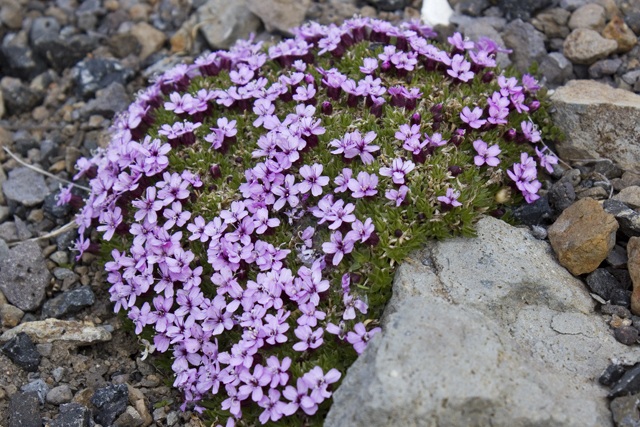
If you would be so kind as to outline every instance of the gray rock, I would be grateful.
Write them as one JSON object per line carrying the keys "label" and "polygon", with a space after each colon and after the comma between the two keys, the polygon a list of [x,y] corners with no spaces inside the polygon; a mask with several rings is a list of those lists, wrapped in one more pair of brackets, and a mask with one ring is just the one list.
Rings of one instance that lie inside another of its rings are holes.
{"label": "gray rock", "polygon": [[456,4],[456,9],[461,13],[471,16],[481,16],[483,11],[491,6],[490,0],[463,0]]}
{"label": "gray rock", "polygon": [[519,72],[526,72],[527,68],[535,61],[541,62],[545,58],[547,54],[544,42],[543,34],[536,30],[532,24],[524,22],[520,19],[516,19],[507,25],[503,34],[503,39],[507,48],[514,50],[509,56]]}
{"label": "gray rock", "polygon": [[17,46],[2,46],[0,49],[0,67],[5,75],[24,79],[29,81],[42,72],[46,71],[46,64],[40,57],[33,52],[31,48],[27,46],[23,47]]}
{"label": "gray rock", "polygon": [[107,87],[97,93],[97,97],[91,100],[80,109],[80,117],[87,118],[93,115],[99,115],[110,118],[112,117],[118,112],[126,110],[130,104],[131,100],[125,88],[121,83],[113,82]]}
{"label": "gray rock", "polygon": [[[607,255],[606,262],[614,268],[624,268],[627,266],[628,258],[627,252],[625,248],[617,244],[608,256]],[[605,207],[605,213],[607,210]]]}
{"label": "gray rock", "polygon": [[39,17],[34,19],[29,32],[29,38],[32,45],[38,40],[42,38],[53,38],[57,37],[60,30],[60,25],[56,19],[52,17]]}
{"label": "gray rock", "polygon": [[30,337],[25,333],[18,333],[3,346],[1,350],[14,364],[27,371],[32,372],[37,372],[40,361],[40,355],[37,350]]}
{"label": "gray rock", "polygon": [[612,199],[604,200],[603,207],[606,212],[612,214],[616,219],[620,227],[619,230],[628,237],[640,236],[640,215],[635,211],[622,202]]}
{"label": "gray rock", "polygon": [[31,232],[27,227],[26,223],[23,221],[17,216],[18,215],[14,216],[14,221],[19,240],[22,241],[26,240],[32,237],[32,233]]}
{"label": "gray rock", "polygon": [[74,66],[77,62],[82,60],[89,52],[95,48],[97,43],[95,39],[85,34],[75,34],[68,37],[63,37],[59,36],[54,38],[44,37],[37,40],[34,44],[34,49],[41,57],[45,58],[48,63],[56,72],[60,73],[65,69]]}
{"label": "gray rock", "polygon": [[0,261],[4,260],[8,255],[10,250],[7,244],[4,240],[0,238]]}
{"label": "gray rock", "polygon": [[136,427],[140,426],[144,424],[144,420],[135,408],[131,406],[127,406],[125,412],[118,417],[114,424],[118,427]]}
{"label": "gray rock", "polygon": [[636,34],[640,33],[640,5],[637,1],[631,0],[621,0],[616,2],[621,11],[624,16],[624,20],[631,29]]}
{"label": "gray rock", "polygon": [[125,384],[110,386],[96,390],[95,394],[90,399],[91,403],[100,409],[95,416],[95,420],[102,425],[111,425],[116,418],[126,410],[129,394],[127,384]]}
{"label": "gray rock", "polygon": [[41,204],[49,191],[42,175],[26,167],[20,167],[14,169],[9,172],[9,179],[2,183],[2,189],[7,200],[24,205],[24,206],[31,207]]}
{"label": "gray rock", "polygon": [[86,100],[94,96],[97,91],[104,89],[115,82],[124,85],[134,77],[134,71],[128,68],[123,67],[118,61],[112,59],[93,58],[80,61],[73,69],[72,73],[75,89],[76,96],[80,97]]}
{"label": "gray rock", "polygon": [[41,306],[45,296],[45,289],[49,284],[51,277],[41,250],[36,242],[28,241],[11,248],[7,257],[0,262],[0,289],[10,303],[25,311],[35,311]]}
{"label": "gray rock", "polygon": [[[260,18],[268,31],[282,33],[288,35],[292,35],[290,30],[300,26],[304,21],[308,9],[311,3],[311,0],[245,0],[248,9]],[[409,3],[405,0],[394,0],[395,3]],[[388,2],[388,0],[383,1]]]}
{"label": "gray rock", "polygon": [[55,218],[65,218],[69,213],[71,209],[70,204],[65,204],[61,206],[57,206],[56,196],[60,193],[58,192],[48,194],[44,199],[43,210],[47,213],[51,215]]}
{"label": "gray rock", "polygon": [[[473,41],[478,41],[480,37],[487,37],[493,40],[500,46],[506,46],[499,32],[504,28],[506,20],[502,18],[497,18],[483,17],[477,18],[461,15],[455,15],[451,17],[451,23],[458,24],[458,30],[466,37]],[[511,61],[506,53],[498,53],[496,59],[497,63],[501,64],[502,68],[510,65]]]}
{"label": "gray rock", "polygon": [[586,281],[591,292],[601,297],[605,300],[609,300],[614,289],[621,288],[620,282],[606,270],[602,268],[598,268],[587,276]]}
{"label": "gray rock", "polygon": [[28,392],[26,393],[16,393],[11,396],[9,407],[9,427],[38,427],[42,426],[42,421],[39,409],[38,397],[36,392]]}
{"label": "gray rock", "polygon": [[577,159],[606,157],[618,163],[621,167],[634,170],[640,162],[640,144],[637,138],[638,133],[637,124],[640,120],[640,96],[624,90],[612,88],[603,84],[587,80],[574,80],[557,89],[551,98],[555,111],[552,115],[553,122],[566,135],[566,140],[557,144],[557,152],[563,159]]}
{"label": "gray rock", "polygon": [[598,381],[602,384],[606,386],[610,386],[617,382],[624,374],[626,370],[623,365],[615,364],[610,364],[605,370],[599,378]]}
{"label": "gray rock", "polygon": [[60,414],[50,423],[50,427],[89,427],[91,425],[91,410],[85,406],[84,406],[79,403],[74,402],[72,403],[64,404],[60,405]]}
{"label": "gray rock", "polygon": [[49,393],[49,388],[43,379],[37,379],[21,387],[22,392],[36,392],[39,400],[41,404],[44,404],[48,391]]}
{"label": "gray rock", "polygon": [[523,205],[513,208],[512,213],[513,217],[522,224],[528,226],[539,225],[547,220],[552,218],[553,214],[551,210],[547,196],[541,196],[539,199],[532,203],[524,203]]}
{"label": "gray rock", "polygon": [[544,8],[553,2],[550,0],[498,0],[497,4],[505,13],[506,17],[510,20],[515,18],[525,20],[529,20],[534,13],[535,12]]}
{"label": "gray rock", "polygon": [[49,259],[59,265],[62,264],[67,264],[69,261],[69,256],[67,252],[65,251],[57,251],[55,252],[49,256]]}
{"label": "gray rock", "polygon": [[548,196],[550,204],[557,212],[561,212],[568,208],[576,199],[576,194],[573,185],[569,182],[565,180],[561,180],[554,184],[549,191]]}
{"label": "gray rock", "polygon": [[68,250],[72,246],[74,241],[77,239],[78,235],[76,230],[71,230],[57,236],[56,238],[57,250]]}
{"label": "gray rock", "polygon": [[552,88],[558,87],[574,77],[572,64],[561,52],[551,52],[539,63],[539,71],[546,79],[546,85]]}
{"label": "gray rock", "polygon": [[0,225],[0,238],[10,243],[15,242],[19,240],[18,236],[17,229],[13,221],[6,221]]}
{"label": "gray rock", "polygon": [[48,392],[46,396],[46,401],[51,404],[58,405],[70,402],[73,398],[73,394],[68,384],[64,384],[59,386],[55,387]]}
{"label": "gray rock", "polygon": [[70,277],[72,277],[76,274],[73,271],[68,268],[67,268],[57,267],[59,268],[54,268],[52,272],[55,278],[60,280],[64,280]]}
{"label": "gray rock", "polygon": [[615,329],[614,334],[615,338],[620,342],[626,345],[631,345],[636,343],[638,339],[638,330],[631,326],[622,326]]}
{"label": "gray rock", "polygon": [[573,12],[568,22],[568,27],[572,30],[579,28],[586,28],[601,32],[605,26],[605,22],[606,12],[604,7],[595,3],[590,3],[582,6]]}
{"label": "gray rock", "polygon": [[634,394],[640,392],[640,364],[636,364],[634,367],[625,372],[621,379],[616,382],[614,386],[607,396],[611,398],[622,396],[630,394]]}
{"label": "gray rock", "polygon": [[638,405],[640,402],[640,395],[631,395],[629,396],[623,396],[616,398],[611,401],[611,409],[614,421],[618,427],[631,427],[640,425],[640,417],[638,413]]}
{"label": "gray rock", "polygon": [[598,32],[591,29],[581,28],[577,28],[571,32],[564,42],[563,49],[563,54],[571,61],[576,64],[590,65],[599,59],[605,58],[617,50],[618,46],[617,41],[604,38]]}
{"label": "gray rock", "polygon": [[409,0],[366,0],[367,3],[380,10],[387,11],[394,11],[399,9],[403,9],[407,6],[412,2]]}
{"label": "gray rock", "polygon": [[473,239],[457,238],[441,242],[431,242],[397,270],[392,296],[381,319],[383,331],[373,337],[365,351],[351,367],[333,396],[334,401],[324,425],[328,427],[348,425],[355,427],[439,425],[456,426],[612,426],[605,389],[595,381],[611,358],[637,360],[640,349],[617,343],[600,314],[594,312],[594,302],[582,284],[558,264],[548,244],[532,237],[527,230],[515,228],[493,218],[482,218],[477,225],[478,237]]}
{"label": "gray rock", "polygon": [[618,69],[622,64],[622,60],[618,59],[605,59],[596,62],[589,67],[588,71],[591,78],[596,79],[600,78],[605,75],[611,75],[615,74]]}
{"label": "gray rock", "polygon": [[626,73],[622,75],[622,80],[626,83],[630,85],[634,85],[637,81],[640,76],[640,70],[634,70]]}
{"label": "gray rock", "polygon": [[74,314],[80,311],[85,307],[92,305],[95,301],[95,297],[93,291],[87,286],[80,287],[82,288],[62,293],[54,298],[46,301],[42,309],[42,314],[43,318],[59,318],[67,315]]}
{"label": "gray rock", "polygon": [[42,102],[43,94],[40,92],[32,90],[28,85],[22,83],[19,78],[5,77],[0,82],[1,91],[3,92],[3,98],[6,110],[10,114],[21,114],[30,111]]}
{"label": "gray rock", "polygon": [[560,0],[559,5],[561,8],[571,12],[586,4],[587,4],[587,0]]}
{"label": "gray rock", "polygon": [[259,18],[250,12],[246,7],[244,0],[239,0],[232,2],[225,0],[209,0],[197,9],[197,15],[199,26],[199,31],[212,49],[227,49],[239,39],[244,39],[248,38],[251,32],[257,32],[260,26],[260,22]]}

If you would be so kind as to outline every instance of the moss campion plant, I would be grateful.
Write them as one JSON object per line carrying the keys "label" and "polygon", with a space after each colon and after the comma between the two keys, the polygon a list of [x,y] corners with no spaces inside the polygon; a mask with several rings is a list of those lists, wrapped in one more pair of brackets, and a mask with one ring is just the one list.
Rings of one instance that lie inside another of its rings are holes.
{"label": "moss campion plant", "polygon": [[[483,213],[502,214],[510,204],[538,199],[537,165],[551,170],[557,159],[534,145],[543,138],[556,139],[557,130],[549,127],[544,91],[529,74],[518,78],[496,69],[497,44],[485,38],[473,44],[456,33],[445,47],[429,40],[436,33],[415,21],[398,27],[383,21],[355,18],[338,27],[311,23],[295,30],[296,37],[266,49],[251,40],[239,42],[228,51],[217,51],[163,73],[115,122],[110,146],[90,159],[79,159],[77,179],[90,178],[91,193],[77,217],[80,233],[78,252],[99,250],[87,237],[94,226],[103,235],[100,244],[116,313],[122,311],[133,321],[136,333],[153,341],[153,351],[170,355],[175,378],[173,385],[184,392],[184,405],[206,414],[215,425],[321,425],[336,388],[349,367],[379,330],[378,320],[389,297],[395,267],[429,238],[443,239],[455,235],[473,236],[475,220]],[[68,189],[62,190],[59,203],[78,202]]]}

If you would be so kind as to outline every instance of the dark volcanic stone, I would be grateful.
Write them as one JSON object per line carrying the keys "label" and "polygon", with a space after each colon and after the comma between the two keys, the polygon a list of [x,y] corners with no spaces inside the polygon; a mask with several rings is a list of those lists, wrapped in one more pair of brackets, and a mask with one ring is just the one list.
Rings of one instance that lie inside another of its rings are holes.
{"label": "dark volcanic stone", "polygon": [[42,419],[39,410],[39,404],[38,397],[36,392],[28,392],[26,393],[16,393],[11,396],[9,408],[9,427],[42,427]]}
{"label": "dark volcanic stone", "polygon": [[626,371],[622,365],[610,364],[605,370],[598,380],[602,384],[606,386],[611,386],[616,382],[623,376]]}
{"label": "dark volcanic stone", "polygon": [[503,10],[508,21],[509,20],[519,18],[525,20],[529,20],[533,13],[544,8],[553,2],[550,0],[498,0],[496,4],[498,6]]}
{"label": "dark volcanic stone", "polygon": [[552,217],[552,213],[547,196],[544,196],[530,204],[526,203],[513,209],[512,214],[514,218],[523,224],[528,226],[539,225]]}
{"label": "dark volcanic stone", "polygon": [[631,318],[632,315],[629,309],[623,306],[610,304],[606,304],[601,306],[601,310],[602,314],[614,314],[622,318]]}
{"label": "dark volcanic stone", "polygon": [[8,46],[0,47],[0,65],[4,75],[20,78],[26,80],[30,80],[41,73],[47,70],[45,62],[39,57],[28,47]]}
{"label": "dark volcanic stone", "polygon": [[60,193],[58,192],[54,193],[51,193],[45,197],[43,208],[44,212],[49,214],[56,218],[65,218],[71,210],[71,206],[69,204],[65,204],[60,206],[55,205],[57,204],[56,196]]}
{"label": "dark volcanic stone", "polygon": [[91,412],[88,408],[78,403],[74,402],[72,403],[64,404],[59,406],[60,413],[49,425],[52,427],[90,427]]}
{"label": "dark volcanic stone", "polygon": [[637,342],[638,338],[638,330],[631,326],[622,326],[614,330],[614,335],[617,340],[622,343],[626,345],[631,345]]}
{"label": "dark volcanic stone", "polygon": [[399,9],[403,9],[411,3],[410,0],[365,0],[370,4],[380,10],[389,11],[394,11]]}
{"label": "dark volcanic stone", "polygon": [[141,52],[142,47],[140,43],[136,37],[131,34],[115,34],[107,43],[111,50],[114,55],[119,58],[123,58],[131,54],[137,55]]}
{"label": "dark volcanic stone", "polygon": [[60,30],[60,25],[56,19],[52,17],[40,17],[34,19],[29,32],[29,38],[32,45],[38,40],[42,38],[50,38],[57,37]]}
{"label": "dark volcanic stone", "polygon": [[89,101],[81,110],[81,117],[87,118],[92,115],[101,115],[108,118],[113,117],[116,113],[127,109],[131,102],[124,86],[117,82],[113,82],[106,88],[101,91],[100,92],[98,97]]}
{"label": "dark volcanic stone", "polygon": [[618,231],[629,237],[640,236],[640,215],[635,211],[622,202],[614,199],[608,199],[604,201],[603,206],[605,212],[614,215],[620,227]]}
{"label": "dark volcanic stone", "polygon": [[90,402],[96,406],[99,410],[95,417],[96,422],[105,426],[111,425],[116,418],[126,410],[128,399],[128,388],[126,384],[121,384],[119,385],[114,385],[99,389],[95,393],[90,399]]}
{"label": "dark volcanic stone", "polygon": [[630,394],[634,394],[640,391],[640,364],[636,364],[633,368],[629,369],[614,386],[610,393],[606,397],[612,398],[616,397]]}
{"label": "dark volcanic stone", "polygon": [[630,306],[630,293],[622,288],[617,288],[612,290],[610,297],[610,303],[614,305],[629,308]]}
{"label": "dark volcanic stone", "polygon": [[82,60],[92,50],[97,46],[95,40],[85,34],[76,34],[67,38],[63,38],[58,36],[51,38],[44,37],[37,40],[34,44],[34,50],[42,57],[46,60],[53,69],[60,73],[65,69],[74,66],[77,62]]}
{"label": "dark volcanic stone", "polygon": [[134,71],[124,67],[118,62],[111,59],[94,58],[79,62],[73,69],[73,77],[76,95],[86,100],[94,96],[97,91],[105,88],[115,82],[125,85],[134,75]]}
{"label": "dark volcanic stone", "polygon": [[49,285],[51,277],[38,242],[28,241],[13,247],[6,258],[0,261],[0,288],[9,302],[24,311],[35,311],[41,306],[45,296],[45,288]]}
{"label": "dark volcanic stone", "polygon": [[2,189],[6,198],[10,201],[30,207],[41,204],[49,193],[49,190],[42,175],[31,169],[24,167],[20,167],[14,169],[9,172],[9,179],[2,183]]}
{"label": "dark volcanic stone", "polygon": [[612,291],[617,288],[622,288],[620,282],[611,274],[606,270],[602,268],[598,268],[587,276],[586,281],[589,288],[592,292],[606,300],[610,299]]}
{"label": "dark volcanic stone", "polygon": [[17,334],[2,347],[1,351],[15,364],[25,370],[31,372],[37,372],[40,361],[40,355],[30,337],[25,332],[21,332]]}
{"label": "dark volcanic stone", "polygon": [[17,78],[6,77],[2,81],[2,93],[6,109],[9,114],[21,114],[30,111],[42,102],[43,98],[43,94],[40,92],[32,89],[27,85],[23,83]]}
{"label": "dark volcanic stone", "polygon": [[564,181],[559,181],[552,186],[548,194],[549,202],[552,207],[559,213],[560,213],[573,204],[576,198],[575,190],[573,186],[570,182]]}
{"label": "dark volcanic stone", "polygon": [[93,291],[87,286],[63,293],[45,302],[42,309],[42,314],[44,318],[59,318],[63,316],[76,313],[80,311],[85,307],[92,305],[95,301],[95,297]]}

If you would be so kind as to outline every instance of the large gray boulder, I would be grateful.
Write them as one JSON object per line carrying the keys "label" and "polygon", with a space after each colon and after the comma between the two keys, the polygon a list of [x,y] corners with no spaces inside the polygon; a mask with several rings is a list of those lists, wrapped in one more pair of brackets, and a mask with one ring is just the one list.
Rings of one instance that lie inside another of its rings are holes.
{"label": "large gray boulder", "polygon": [[605,396],[608,390],[596,380],[613,358],[637,361],[640,350],[617,343],[601,315],[594,312],[594,304],[584,285],[558,264],[548,243],[537,240],[525,229],[515,228],[501,221],[487,217],[477,223],[478,237],[474,239],[460,238],[431,243],[423,250],[413,254],[397,271],[391,299],[382,318],[383,330],[372,339],[364,352],[348,371],[341,385],[334,394],[334,402],[324,425],[328,427],[439,426],[547,427],[552,426],[599,427],[613,425]]}
{"label": "large gray boulder", "polygon": [[565,159],[577,159],[606,157],[616,162],[624,168],[635,170],[639,169],[640,157],[640,144],[637,139],[640,132],[640,96],[621,89],[614,89],[607,85],[589,80],[573,80],[555,91],[551,98],[555,111],[552,115],[554,124],[564,132],[566,140],[557,144],[558,155]]}

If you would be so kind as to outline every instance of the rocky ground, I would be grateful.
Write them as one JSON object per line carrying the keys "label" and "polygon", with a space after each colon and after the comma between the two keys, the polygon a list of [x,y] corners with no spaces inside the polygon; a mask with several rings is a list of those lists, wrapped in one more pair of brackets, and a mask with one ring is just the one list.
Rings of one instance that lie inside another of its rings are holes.
{"label": "rocky ground", "polygon": [[[105,145],[113,114],[127,107],[133,96],[154,75],[182,61],[191,61],[206,50],[225,48],[252,33],[268,43],[282,39],[290,28],[312,19],[328,25],[357,14],[398,22],[419,17],[422,0],[248,0],[231,2],[224,0],[86,0],[82,1],[0,0],[0,143],[18,158],[0,149],[0,319],[3,348],[0,360],[0,426],[76,426],[202,425],[196,414],[179,412],[180,398],[168,387],[172,380],[143,357],[143,346],[112,311],[102,269],[88,253],[77,263],[69,247],[76,233],[65,225],[73,220],[72,208],[54,206],[60,182],[73,177],[75,160]],[[582,281],[608,325],[606,332],[619,342],[637,349],[640,314],[640,275],[640,213],[640,153],[635,147],[635,125],[640,117],[640,67],[640,7],[629,1],[599,0],[523,1],[451,0],[455,12],[450,26],[437,28],[442,39],[456,30],[473,39],[485,34],[515,51],[499,58],[503,65],[514,63],[522,72],[536,60],[544,82],[553,89],[557,123],[570,137],[556,149],[566,161],[546,177],[540,201],[518,209],[513,213],[538,239],[549,240],[562,265]],[[636,406],[628,402],[640,389],[632,385],[639,374],[631,363],[611,365],[601,382],[613,386],[625,374],[611,398],[632,395],[611,404],[618,426],[640,421]],[[24,163],[46,170],[48,177],[25,167]],[[587,83],[562,86],[572,79],[588,79]],[[607,368],[604,355],[593,371]],[[592,159],[605,156],[615,161]]]}

